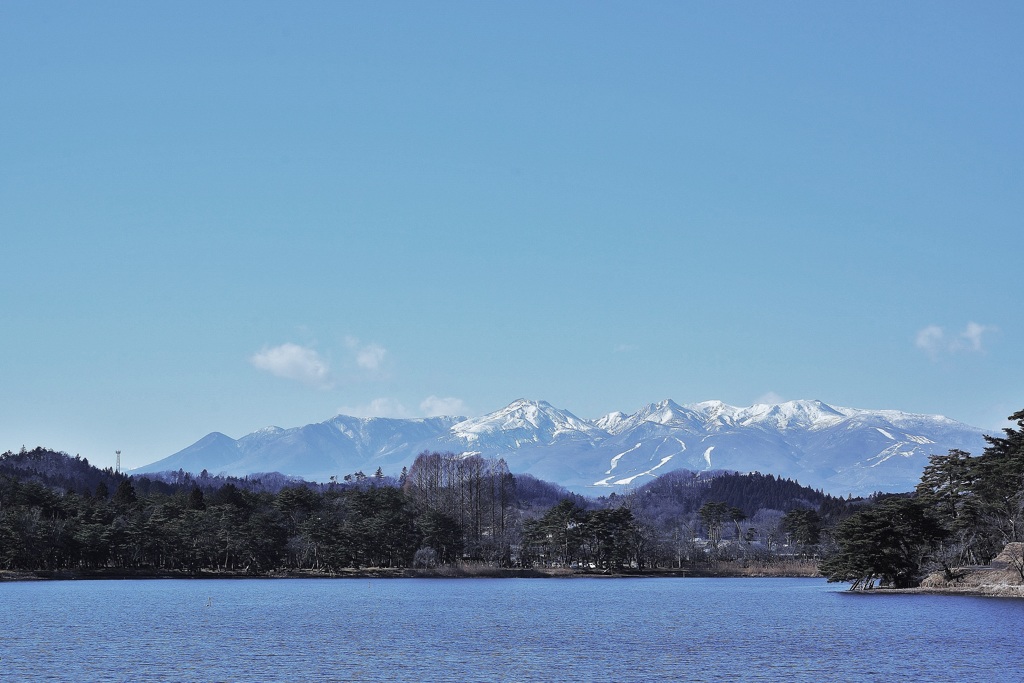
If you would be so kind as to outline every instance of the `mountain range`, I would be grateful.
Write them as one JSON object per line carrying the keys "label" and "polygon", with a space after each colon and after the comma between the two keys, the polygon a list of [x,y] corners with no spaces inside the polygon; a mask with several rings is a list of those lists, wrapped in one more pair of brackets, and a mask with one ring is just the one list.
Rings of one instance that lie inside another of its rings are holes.
{"label": "mountain range", "polygon": [[512,473],[525,472],[584,494],[596,495],[638,485],[674,469],[756,471],[788,478],[835,495],[907,491],[915,486],[930,454],[943,454],[954,447],[979,455],[985,444],[982,430],[941,416],[836,407],[815,400],[733,407],[716,400],[681,406],[670,400],[649,404],[632,415],[614,411],[596,420],[583,419],[543,401],[520,399],[497,411],[477,418],[443,417],[413,419],[363,418],[339,415],[324,422],[293,428],[267,427],[236,440],[216,431],[181,451],[132,472],[143,473],[180,470],[239,476],[272,471],[319,482],[359,471],[395,475],[425,450],[505,458]]}

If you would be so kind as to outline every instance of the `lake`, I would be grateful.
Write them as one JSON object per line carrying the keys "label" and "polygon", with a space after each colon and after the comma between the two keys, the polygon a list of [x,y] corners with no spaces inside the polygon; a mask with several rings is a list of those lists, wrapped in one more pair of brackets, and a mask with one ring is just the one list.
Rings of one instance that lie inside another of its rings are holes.
{"label": "lake", "polygon": [[1024,600],[923,595],[864,596],[845,593],[844,586],[813,579],[572,579],[319,579],[59,581],[0,583],[0,680],[5,681],[777,681],[1019,681],[1024,667]]}

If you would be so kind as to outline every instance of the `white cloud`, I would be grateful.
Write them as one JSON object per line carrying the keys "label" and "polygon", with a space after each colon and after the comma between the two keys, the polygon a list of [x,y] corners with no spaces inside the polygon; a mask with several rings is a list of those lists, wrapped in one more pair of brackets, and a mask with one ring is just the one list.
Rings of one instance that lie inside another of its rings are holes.
{"label": "white cloud", "polygon": [[613,352],[618,353],[627,353],[636,351],[640,348],[636,345],[632,344],[619,344],[613,347]]}
{"label": "white cloud", "polygon": [[466,407],[462,399],[451,397],[447,397],[443,398],[432,395],[424,399],[420,404],[420,409],[425,417],[447,416],[460,416],[466,414]]}
{"label": "white cloud", "polygon": [[352,407],[348,406],[343,406],[338,409],[338,414],[364,418],[373,417],[400,418],[407,418],[411,416],[408,410],[400,402],[395,399],[384,397],[374,399],[365,405]]}
{"label": "white cloud", "polygon": [[782,396],[773,391],[769,391],[756,399],[755,404],[775,405],[783,403],[785,400]]}
{"label": "white cloud", "polygon": [[961,352],[984,353],[984,339],[986,335],[998,331],[995,326],[983,325],[970,321],[962,331],[956,334],[948,334],[944,328],[936,325],[930,325],[918,331],[915,340],[915,346],[924,351],[934,360],[938,358],[940,354]]}
{"label": "white cloud", "polygon": [[270,348],[265,348],[248,359],[253,366],[278,377],[298,381],[317,388],[330,388],[332,384],[329,367],[315,350],[289,342]]}

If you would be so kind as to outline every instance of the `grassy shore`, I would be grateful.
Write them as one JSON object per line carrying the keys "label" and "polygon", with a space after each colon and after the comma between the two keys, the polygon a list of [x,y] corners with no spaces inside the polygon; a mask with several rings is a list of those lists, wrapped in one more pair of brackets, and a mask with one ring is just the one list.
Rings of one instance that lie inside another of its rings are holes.
{"label": "grassy shore", "polygon": [[1024,543],[1017,542],[1007,544],[1001,552],[987,567],[963,567],[933,574],[926,577],[919,588],[913,590],[917,592],[1004,597],[1024,597],[1024,577],[1019,568],[1024,560]]}
{"label": "grassy shore", "polygon": [[929,594],[1024,598],[1024,577],[1017,568],[1024,559],[1024,543],[1011,543],[987,566],[958,567],[931,574],[924,579],[919,587],[899,589],[886,587],[853,591],[858,594],[869,595],[914,594]]}

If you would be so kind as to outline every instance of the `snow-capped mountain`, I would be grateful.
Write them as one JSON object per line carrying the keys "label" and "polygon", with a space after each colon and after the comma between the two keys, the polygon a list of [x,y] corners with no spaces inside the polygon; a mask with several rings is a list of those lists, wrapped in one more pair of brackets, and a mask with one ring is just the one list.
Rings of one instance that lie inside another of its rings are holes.
{"label": "snow-capped mountain", "polygon": [[682,406],[670,400],[649,404],[631,415],[615,411],[595,420],[583,419],[543,401],[519,400],[497,411],[477,418],[445,417],[422,419],[358,418],[340,415],[325,422],[288,429],[269,427],[236,440],[219,433],[210,434],[184,450],[136,471],[140,473],[181,469],[238,475],[275,471],[319,481],[357,471],[396,473],[423,451],[445,451],[505,458],[513,472],[526,472],[581,492],[595,494],[637,485],[673,469],[759,471],[792,479],[837,495],[912,490],[930,456],[958,448],[977,454],[984,448],[983,431],[940,416],[835,407],[819,401],[794,401],[737,408],[715,400]]}
{"label": "snow-capped mountain", "polygon": [[545,401],[531,401],[519,399],[499,411],[477,418],[464,420],[450,428],[453,440],[470,445],[480,443],[489,449],[500,448],[516,449],[530,445],[550,445],[572,441],[590,440],[604,436],[604,431],[592,422],[578,418],[570,412],[555,408]]}

